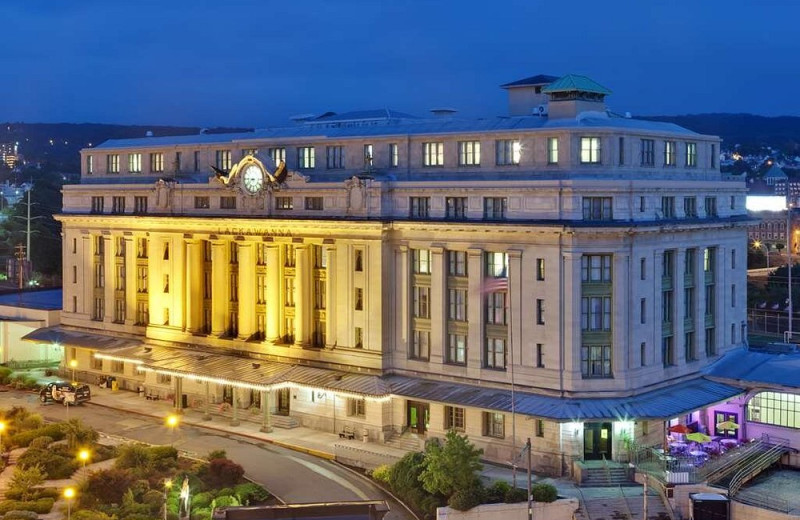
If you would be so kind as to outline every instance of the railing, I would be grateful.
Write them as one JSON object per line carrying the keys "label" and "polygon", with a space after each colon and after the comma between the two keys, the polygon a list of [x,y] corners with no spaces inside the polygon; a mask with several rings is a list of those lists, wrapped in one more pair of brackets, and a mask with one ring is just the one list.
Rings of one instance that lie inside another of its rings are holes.
{"label": "railing", "polygon": [[579,497],[579,501],[580,503],[587,520],[592,520],[591,516],[588,510],[588,506],[585,497],[582,492],[581,488],[579,486],[576,488],[578,491]]}
{"label": "railing", "polygon": [[773,510],[788,514],[793,510],[800,509],[800,502],[796,501],[790,502],[784,498],[767,492],[751,490],[742,490],[736,494],[735,501],[765,509]]}
{"label": "railing", "polygon": [[621,485],[617,485],[625,507],[625,509],[627,512],[627,517],[632,520],[634,520],[634,517],[631,510],[630,509],[627,499],[625,496],[624,491]]}
{"label": "railing", "polygon": [[[661,501],[665,508],[670,520],[675,520],[676,516],[667,496],[666,489],[666,485],[662,482],[658,480],[654,480],[652,481],[648,479],[648,488],[653,487],[658,493]],[[645,493],[648,491],[645,489]]]}
{"label": "railing", "polygon": [[784,439],[777,441],[775,437],[771,438],[767,437],[767,442],[761,441],[766,445],[771,447],[765,452],[751,460],[733,476],[728,486],[728,496],[732,498],[736,495],[743,485],[780,459],[787,450],[789,446],[788,440]]}

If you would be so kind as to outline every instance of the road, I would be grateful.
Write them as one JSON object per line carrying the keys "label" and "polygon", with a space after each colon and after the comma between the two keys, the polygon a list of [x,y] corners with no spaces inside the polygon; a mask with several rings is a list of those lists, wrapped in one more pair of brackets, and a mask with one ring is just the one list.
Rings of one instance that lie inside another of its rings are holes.
{"label": "road", "polygon": [[388,500],[392,511],[385,517],[389,520],[409,520],[413,518],[381,490],[366,479],[332,462],[252,439],[191,426],[183,426],[171,433],[160,419],[97,406],[90,403],[69,408],[54,403],[40,404],[35,394],[10,391],[0,394],[0,408],[8,409],[12,406],[24,406],[40,414],[47,420],[63,421],[69,418],[80,418],[84,423],[103,433],[152,444],[172,444],[177,448],[202,457],[213,450],[225,450],[229,458],[242,465],[248,477],[259,483],[286,503],[299,503],[354,500]]}

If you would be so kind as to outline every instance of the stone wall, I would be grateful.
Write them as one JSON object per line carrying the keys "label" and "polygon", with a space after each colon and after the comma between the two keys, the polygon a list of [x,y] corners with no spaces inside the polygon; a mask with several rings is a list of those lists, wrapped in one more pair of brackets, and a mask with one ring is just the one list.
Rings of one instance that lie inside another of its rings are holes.
{"label": "stone wall", "polygon": [[[527,520],[527,502],[511,504],[490,504],[478,506],[467,511],[458,511],[448,507],[437,508],[437,520],[493,520],[497,518],[503,518],[503,520]],[[574,512],[578,510],[580,505],[578,500],[574,498],[564,498],[551,503],[533,503],[533,518],[537,519],[558,520],[572,520]]]}

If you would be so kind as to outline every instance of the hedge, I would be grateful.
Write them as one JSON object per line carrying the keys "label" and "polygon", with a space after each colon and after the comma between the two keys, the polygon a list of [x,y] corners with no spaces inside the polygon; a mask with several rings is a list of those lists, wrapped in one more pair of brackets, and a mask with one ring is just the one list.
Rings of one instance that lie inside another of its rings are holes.
{"label": "hedge", "polygon": [[46,514],[50,512],[54,503],[54,498],[41,498],[35,501],[30,501],[26,502],[14,500],[6,500],[0,501],[0,514],[6,515],[5,514],[11,511],[32,511],[39,514]]}
{"label": "hedge", "polygon": [[45,436],[50,437],[55,441],[61,440],[65,438],[65,431],[61,424],[51,424],[43,427],[28,431],[19,432],[11,436],[8,443],[13,446],[24,447],[28,447],[29,445],[34,439]]}

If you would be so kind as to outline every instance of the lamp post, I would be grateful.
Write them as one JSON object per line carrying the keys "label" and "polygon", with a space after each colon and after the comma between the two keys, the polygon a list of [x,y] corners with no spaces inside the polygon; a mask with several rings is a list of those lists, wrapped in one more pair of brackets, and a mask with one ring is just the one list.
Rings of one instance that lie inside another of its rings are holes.
{"label": "lamp post", "polygon": [[72,382],[74,383],[76,382],[75,375],[75,370],[78,365],[77,359],[73,359],[69,361],[69,365],[72,371]]}
{"label": "lamp post", "polygon": [[86,464],[89,458],[90,458],[90,454],[89,450],[85,449],[81,449],[78,454],[78,458],[82,461],[83,465],[83,471],[84,479],[87,479],[88,477],[86,473]]}
{"label": "lamp post", "polygon": [[71,503],[76,494],[76,490],[72,487],[68,487],[64,489],[63,495],[67,502],[68,511],[67,520],[71,520]]}
{"label": "lamp post", "polygon": [[2,433],[4,432],[6,425],[7,424],[3,421],[0,421],[0,452],[3,452],[2,443]]}
{"label": "lamp post", "polygon": [[769,260],[769,248],[768,244],[755,240],[753,243],[753,247],[757,249],[764,248],[766,255],[766,266],[769,270],[770,265]]}
{"label": "lamp post", "polygon": [[174,443],[174,438],[175,430],[179,424],[179,416],[175,415],[176,414],[172,414],[166,417],[166,424],[170,429],[171,433],[170,435],[171,441],[171,445],[175,444]]}
{"label": "lamp post", "polygon": [[172,480],[167,478],[164,482],[164,520],[167,520],[167,503],[168,493],[169,491],[172,487]]}

